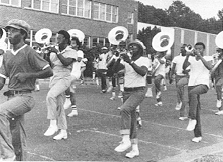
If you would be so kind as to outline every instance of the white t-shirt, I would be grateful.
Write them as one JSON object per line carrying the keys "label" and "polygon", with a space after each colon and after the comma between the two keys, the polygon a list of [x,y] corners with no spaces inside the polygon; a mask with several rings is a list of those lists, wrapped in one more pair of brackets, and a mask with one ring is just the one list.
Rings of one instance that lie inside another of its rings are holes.
{"label": "white t-shirt", "polygon": [[98,69],[107,69],[107,63],[108,53],[104,54],[105,53],[101,54],[100,54],[99,58]]}
{"label": "white t-shirt", "polygon": [[[79,63],[79,61],[75,61],[72,66],[72,68],[71,75],[75,77],[75,79],[79,79],[81,75],[81,67],[83,66],[82,63],[83,65],[82,59]],[[77,59],[79,57],[83,59],[84,55],[83,51],[79,50],[77,52]]]}
{"label": "white t-shirt", "polygon": [[155,76],[162,75],[164,77],[165,77],[166,71],[166,66],[165,68],[166,60],[164,57],[160,59],[165,62],[162,64],[161,64],[157,58],[154,59],[154,63],[152,64],[156,65],[160,64],[155,73]]}
{"label": "white t-shirt", "polygon": [[173,63],[177,64],[176,65],[175,70],[176,70],[176,74],[181,76],[185,75],[183,72],[183,64],[186,58],[186,56],[183,56],[179,55],[175,57],[174,58],[172,62]]}
{"label": "white t-shirt", "polygon": [[[142,76],[137,73],[132,67],[130,64],[124,61],[122,62],[125,67],[124,83],[124,87],[128,88],[133,87],[139,87],[146,86],[146,75]],[[134,63],[139,66],[144,66],[148,68],[149,66],[149,59],[145,57],[141,57],[137,59]]]}
{"label": "white t-shirt", "polygon": [[[201,85],[199,84],[207,85],[209,88],[210,75],[210,71],[206,68],[201,60],[199,60],[197,61],[195,57],[189,57],[190,66],[191,72],[190,70],[189,81],[188,86],[192,86]],[[208,56],[204,56],[203,58],[207,61],[212,61],[212,57]]]}

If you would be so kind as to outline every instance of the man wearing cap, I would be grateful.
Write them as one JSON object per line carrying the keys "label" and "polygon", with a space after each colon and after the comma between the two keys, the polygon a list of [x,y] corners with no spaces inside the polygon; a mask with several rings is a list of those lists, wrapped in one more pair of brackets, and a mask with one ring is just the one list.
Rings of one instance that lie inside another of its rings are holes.
{"label": "man wearing cap", "polygon": [[70,72],[71,72],[73,62],[75,61],[75,51],[69,47],[70,43],[70,36],[68,32],[64,30],[60,30],[58,33],[57,38],[58,49],[54,47],[49,47],[50,54],[52,65],[53,63],[53,72],[54,74],[50,81],[49,85],[50,89],[47,95],[46,99],[47,111],[48,109],[47,117],[50,121],[50,125],[47,130],[44,134],[46,136],[51,136],[55,134],[58,130],[60,130],[59,134],[52,138],[56,140],[67,139],[67,122],[64,109],[63,106],[65,98],[64,92],[70,87],[72,79]]}
{"label": "man wearing cap", "polygon": [[217,56],[216,54],[217,59],[214,65],[212,70],[211,75],[214,80],[215,84],[215,88],[217,95],[217,102],[216,107],[218,108],[218,112],[214,113],[217,115],[223,115],[222,98],[222,94],[223,78],[223,65],[222,61],[223,57],[223,49],[219,48],[217,48]]}
{"label": "man wearing cap", "polygon": [[[35,103],[31,92],[35,89],[35,82],[36,78],[45,78],[49,77],[53,75],[52,71],[47,61],[42,58],[30,47],[24,43],[24,42],[28,35],[30,28],[29,24],[22,20],[14,19],[10,21],[6,27],[8,31],[8,37],[9,41],[12,45],[12,50],[7,50],[3,57],[3,64],[0,69],[0,89],[2,89],[5,83],[6,78],[9,77],[8,90],[3,94],[8,97],[8,100],[0,105],[0,158],[2,160],[14,161],[15,157],[16,152],[16,160],[24,160],[23,149],[25,146],[24,118],[24,114],[30,111],[34,107]],[[10,127],[14,129],[10,131]]]}
{"label": "man wearing cap", "polygon": [[107,52],[108,52],[108,48],[106,47],[102,47],[101,50],[101,54],[99,56],[98,68],[97,72],[99,77],[101,77],[101,87],[102,93],[106,93],[107,84],[106,81],[107,65],[108,58],[109,56]]}
{"label": "man wearing cap", "polygon": [[[148,71],[149,59],[143,56],[143,46],[142,42],[137,41],[133,41],[128,44],[128,49],[130,52],[130,54],[123,54],[116,62],[114,66],[114,72],[117,72],[120,68],[119,69],[120,63],[124,66],[124,85],[123,100],[123,104],[120,109],[121,119],[121,128],[120,132],[122,136],[122,142],[115,149],[116,152],[123,152],[132,146],[132,150],[126,154],[126,157],[131,158],[136,157],[134,156],[139,156],[138,144],[137,135],[137,131],[136,126],[137,128],[136,108],[143,100],[145,96],[146,90],[146,75]],[[120,61],[122,57],[122,62]]]}

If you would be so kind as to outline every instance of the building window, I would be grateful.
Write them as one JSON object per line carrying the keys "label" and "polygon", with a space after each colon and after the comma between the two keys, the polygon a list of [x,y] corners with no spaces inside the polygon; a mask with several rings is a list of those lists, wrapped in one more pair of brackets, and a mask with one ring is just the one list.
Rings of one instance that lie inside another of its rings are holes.
{"label": "building window", "polygon": [[61,9],[61,13],[77,16],[81,17],[90,18],[91,18],[91,0],[62,0],[61,2],[62,6]]}
{"label": "building window", "polygon": [[45,11],[49,12],[58,13],[59,9],[59,0],[30,0],[28,4],[28,1],[25,5],[25,7],[28,7],[34,9]]}
{"label": "building window", "polygon": [[0,0],[0,4],[2,4],[14,6],[21,7],[21,0]]}
{"label": "building window", "polygon": [[133,24],[134,22],[134,13],[130,12],[128,12],[128,16],[127,21],[128,24]]}
{"label": "building window", "polygon": [[118,21],[118,7],[106,4],[95,2],[94,3],[94,13],[93,18],[97,20],[100,20],[110,22],[117,23]]}

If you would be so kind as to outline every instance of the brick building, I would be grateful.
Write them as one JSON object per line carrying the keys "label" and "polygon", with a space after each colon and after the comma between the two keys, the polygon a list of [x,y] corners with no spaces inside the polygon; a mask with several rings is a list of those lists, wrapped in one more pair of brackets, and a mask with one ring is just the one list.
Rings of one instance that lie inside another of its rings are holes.
{"label": "brick building", "polygon": [[138,3],[134,0],[0,0],[0,27],[4,27],[10,19],[22,19],[26,21],[31,25],[32,29],[30,33],[30,39],[31,45],[35,43],[34,36],[36,32],[40,29],[45,28],[49,28],[53,33],[51,41],[55,41],[55,33],[62,29],[66,30],[73,29],[79,29],[85,33],[85,38],[84,42],[87,46],[91,47],[97,43],[104,45],[108,45],[109,43],[107,37],[108,34],[111,29],[117,26],[123,26],[127,28],[129,32],[129,38],[132,39],[136,38],[137,34],[138,8]]}

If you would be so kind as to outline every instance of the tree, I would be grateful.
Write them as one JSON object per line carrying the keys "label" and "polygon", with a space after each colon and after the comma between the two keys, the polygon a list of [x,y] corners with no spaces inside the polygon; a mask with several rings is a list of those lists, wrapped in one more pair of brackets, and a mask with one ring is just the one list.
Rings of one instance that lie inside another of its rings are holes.
{"label": "tree", "polygon": [[152,40],[155,35],[161,31],[161,29],[156,27],[156,25],[152,30],[151,27],[147,27],[146,29],[142,28],[144,29],[140,30],[137,36],[137,40],[138,38],[146,47],[146,52],[152,54],[154,53],[154,49],[152,47]]}
{"label": "tree", "polygon": [[222,9],[218,11],[218,16],[222,24],[221,25],[221,29],[223,32],[223,9]]}

